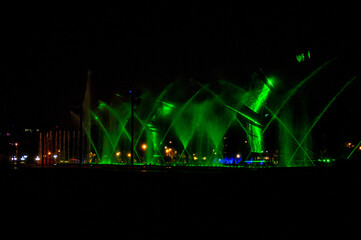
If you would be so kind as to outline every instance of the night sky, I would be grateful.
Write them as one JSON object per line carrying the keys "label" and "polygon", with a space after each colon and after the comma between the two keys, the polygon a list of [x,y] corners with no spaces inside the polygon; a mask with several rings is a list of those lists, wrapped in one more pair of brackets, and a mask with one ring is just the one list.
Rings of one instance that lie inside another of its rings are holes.
{"label": "night sky", "polygon": [[[284,2],[280,5],[263,1],[240,1],[236,4],[229,4],[224,1],[194,1],[190,3],[169,1],[161,3],[149,2],[128,3],[122,0],[122,5],[113,6],[101,4],[96,6],[73,1],[70,5],[62,2],[47,5],[31,3],[27,6],[15,4],[1,7],[2,39],[0,74],[1,101],[0,106],[2,127],[11,124],[38,124],[50,123],[59,124],[65,115],[79,104],[84,93],[88,68],[93,71],[95,84],[99,96],[111,95],[116,91],[125,92],[132,88],[148,88],[157,91],[176,78],[188,79],[192,78],[201,82],[210,82],[225,78],[240,85],[248,83],[250,74],[260,66],[268,73],[277,72],[285,76],[298,67],[294,55],[306,50],[311,50],[312,60],[308,67],[304,67],[305,75],[326,61],[334,57],[339,57],[341,72],[338,79],[334,78],[329,81],[345,81],[348,77],[359,74],[360,38],[360,23],[357,6],[340,6],[340,2],[329,2],[325,5],[310,6],[302,1]],[[343,101],[357,101],[361,98],[355,97]]]}

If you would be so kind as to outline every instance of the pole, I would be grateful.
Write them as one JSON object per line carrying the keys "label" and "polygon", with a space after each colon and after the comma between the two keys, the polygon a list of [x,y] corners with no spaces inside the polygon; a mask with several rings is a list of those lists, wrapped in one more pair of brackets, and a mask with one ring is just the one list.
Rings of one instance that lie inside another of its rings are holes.
{"label": "pole", "polygon": [[131,147],[131,160],[130,158],[131,163],[131,167],[133,168],[134,162],[134,98],[131,92],[131,145],[130,143]]}
{"label": "pole", "polygon": [[79,129],[80,127],[79,131],[80,129],[79,136],[80,134],[79,139],[79,162],[80,166],[82,164],[83,156],[83,136],[84,138],[83,133],[83,104],[81,104],[80,109],[80,124]]}
{"label": "pole", "polygon": [[44,134],[44,130],[41,135],[42,146],[42,150],[41,155],[42,153],[41,160],[41,168],[44,168],[44,162],[45,158],[44,160],[45,148],[44,150],[45,146]]}

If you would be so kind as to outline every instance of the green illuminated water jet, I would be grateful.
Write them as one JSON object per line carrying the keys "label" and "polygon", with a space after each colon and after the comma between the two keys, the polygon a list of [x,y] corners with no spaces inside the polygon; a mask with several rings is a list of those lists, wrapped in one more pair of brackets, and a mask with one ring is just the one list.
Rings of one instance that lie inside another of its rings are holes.
{"label": "green illuminated water jet", "polygon": [[100,163],[104,164],[108,164],[112,163],[111,158],[111,153],[115,147],[111,137],[108,131],[103,124],[97,115],[93,112],[91,112],[94,118],[101,128],[102,131],[105,136],[105,138],[103,138],[103,143],[101,161]]}
{"label": "green illuminated water jet", "polygon": [[[322,117],[331,105],[336,99],[345,89],[348,86],[357,78],[354,76],[347,82],[335,96],[330,100],[326,106],[318,116],[316,117],[311,126],[305,134],[295,151],[291,157],[288,161],[288,165],[293,160],[297,152],[304,141],[305,141],[312,130]],[[311,163],[313,164],[312,160]]]}
{"label": "green illuminated water jet", "polygon": [[[250,140],[251,144],[251,152],[256,153],[263,153],[264,149],[263,144],[263,138],[262,129],[258,126],[256,126],[252,124],[248,124],[249,135],[251,138]],[[250,106],[250,107],[254,112],[259,113],[261,106],[264,104],[268,97],[270,92],[270,88],[265,84],[263,84],[263,86],[256,90],[256,94],[253,96],[257,96],[253,99],[251,99]]]}
{"label": "green illuminated water jet", "polygon": [[[119,141],[123,144],[130,142],[130,136],[126,128],[128,122],[130,117],[130,113],[126,107],[122,106],[117,110],[111,107],[104,102],[100,101],[98,109],[102,110],[106,110],[110,113],[108,117],[109,117],[109,125],[107,130],[101,122],[99,123],[104,132],[108,138],[110,144],[111,142],[111,147],[107,153],[103,155],[101,163],[111,163],[112,159],[116,159],[116,151],[119,152]],[[103,148],[107,148],[106,144],[107,143],[103,144]],[[123,136],[123,141],[120,140]],[[139,153],[135,152],[136,156]],[[109,132],[112,132],[111,136]],[[116,163],[119,160],[115,160]],[[123,113],[123,115],[120,114]]]}
{"label": "green illuminated water jet", "polygon": [[347,160],[351,158],[351,157],[361,144],[361,140],[357,145],[355,145],[354,149],[353,149],[349,155],[348,154]]}
{"label": "green illuminated water jet", "polygon": [[[233,83],[222,80],[214,83],[189,85],[177,82],[170,84],[158,95],[153,95],[149,92],[142,93],[142,104],[136,107],[135,118],[135,130],[134,149],[136,164],[158,165],[221,166],[227,165],[248,167],[255,166],[275,165],[282,166],[312,166],[314,154],[310,132],[337,97],[354,79],[350,80],[336,95],[316,118],[310,124],[307,106],[303,107],[304,102],[289,100],[297,93],[300,100],[304,93],[298,90],[323,69],[335,60],[333,59],[320,66],[290,90],[281,92],[276,89],[282,82],[268,77],[262,71],[257,72],[257,78],[253,78],[254,83],[252,88],[247,91]],[[129,159],[128,155],[130,151],[130,105],[126,98],[123,102],[115,104],[111,103],[100,102],[97,109],[91,112],[93,124],[91,130],[86,132],[90,142],[101,164],[127,164]],[[297,110],[300,116],[295,116],[295,109],[301,106],[303,111]]]}
{"label": "green illuminated water jet", "polygon": [[286,104],[295,94],[303,85],[315,76],[323,69],[336,60],[338,58],[334,58],[326,62],[322,65],[316,69],[293,88],[289,91],[284,99],[281,103],[281,104],[274,113],[273,117],[271,119],[267,124],[263,130],[262,133],[263,134],[266,132],[269,126],[275,118],[283,108]]}

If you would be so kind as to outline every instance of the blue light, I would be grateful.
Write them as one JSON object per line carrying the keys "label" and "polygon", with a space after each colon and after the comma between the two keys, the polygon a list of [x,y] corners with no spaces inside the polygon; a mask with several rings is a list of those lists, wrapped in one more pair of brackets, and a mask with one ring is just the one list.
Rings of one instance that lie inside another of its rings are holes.
{"label": "blue light", "polygon": [[235,165],[239,164],[242,160],[242,157],[238,158],[229,158],[227,157],[223,159],[218,159],[220,163],[227,165]]}
{"label": "blue light", "polygon": [[249,159],[251,160],[246,161],[247,164],[252,164],[253,162],[253,158]]}

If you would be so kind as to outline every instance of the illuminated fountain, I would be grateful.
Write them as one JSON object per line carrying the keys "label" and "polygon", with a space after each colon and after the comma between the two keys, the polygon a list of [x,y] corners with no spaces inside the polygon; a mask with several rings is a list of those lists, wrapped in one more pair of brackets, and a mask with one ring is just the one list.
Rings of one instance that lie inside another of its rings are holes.
{"label": "illuminated fountain", "polygon": [[[254,74],[254,88],[248,90],[227,81],[220,81],[210,84],[176,82],[169,85],[159,94],[155,96],[150,92],[146,92],[141,95],[142,103],[136,109],[134,116],[134,163],[145,165],[216,166],[313,166],[315,162],[312,147],[311,131],[317,124],[327,110],[342,92],[354,81],[355,77],[351,78],[329,101],[324,108],[312,121],[305,110],[301,113],[303,117],[295,118],[296,114],[290,101],[297,95],[300,88],[335,60],[332,59],[319,67],[290,90],[278,92],[278,96],[272,96],[278,85],[277,80],[266,75],[261,69]],[[121,103],[116,105],[99,101],[96,107],[91,110],[88,103],[87,115],[89,120],[84,128],[88,138],[89,152],[85,162],[89,163],[112,164],[130,164],[131,154],[131,135],[130,131],[131,113],[129,100],[125,100]]]}

